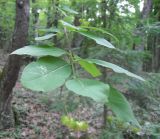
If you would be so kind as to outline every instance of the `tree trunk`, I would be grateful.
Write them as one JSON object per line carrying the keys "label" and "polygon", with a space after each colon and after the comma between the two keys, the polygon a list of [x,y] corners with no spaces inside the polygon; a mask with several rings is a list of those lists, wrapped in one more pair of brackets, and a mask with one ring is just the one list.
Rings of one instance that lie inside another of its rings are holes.
{"label": "tree trunk", "polygon": [[[73,38],[71,44],[71,48],[73,48],[73,50],[77,49],[78,51],[77,50],[78,53],[77,54],[82,57],[84,57],[82,58],[88,57],[87,46],[82,46],[83,40],[84,40],[84,36],[80,34],[75,32],[73,36]],[[75,26],[80,26],[81,25],[80,18],[81,20],[81,15],[75,15],[74,20],[74,22],[73,22]],[[84,9],[81,7],[78,7],[80,8],[76,10],[79,12],[83,12]],[[77,4],[76,1],[73,1],[72,4],[75,5]]]}
{"label": "tree trunk", "polygon": [[[101,11],[102,15],[101,20],[103,24],[102,25],[102,26],[105,30],[106,28],[110,29],[112,27],[112,23],[110,22],[114,21],[116,8],[117,6],[118,0],[113,1],[109,1],[103,0],[101,2]],[[107,116],[108,110],[107,106],[108,105],[104,104],[103,111],[103,125],[105,129],[107,126],[107,121],[106,121],[108,114]],[[103,68],[102,71],[103,75],[101,79],[104,82],[106,82],[107,77],[107,73],[106,68]],[[108,10],[110,12],[110,16],[108,18],[106,12]],[[110,41],[110,37],[109,36],[107,40]],[[107,6],[108,5],[110,6]],[[106,61],[106,58],[105,59]]]}
{"label": "tree trunk", "polygon": [[[135,46],[135,50],[142,51],[146,50],[145,49],[146,39],[146,34],[143,29],[143,25],[144,27],[143,23],[149,16],[152,10],[152,0],[147,0],[145,1],[144,2],[143,9],[141,13],[140,12],[140,17],[139,17],[141,21],[141,22],[137,24],[135,35],[141,37],[141,43],[140,43],[138,47],[137,45],[137,50]],[[137,67],[137,71],[139,72],[143,71],[147,71],[145,70],[147,69],[149,65],[145,62],[147,60],[143,60],[139,65],[141,66]]]}
{"label": "tree trunk", "polygon": [[154,45],[155,43],[153,51],[152,66],[152,71],[155,72],[159,72],[160,70],[160,46],[159,48],[160,44],[160,37],[159,39],[160,33],[159,33],[155,35],[154,38],[155,42]]}
{"label": "tree trunk", "polygon": [[[33,30],[34,34],[34,38],[37,37],[38,37],[38,33],[37,29],[39,24],[39,14],[37,10],[38,10],[37,6],[35,6],[32,8],[33,20],[33,27],[34,25]],[[32,0],[32,4],[35,4],[37,1],[36,0]]]}
{"label": "tree trunk", "polygon": [[[72,40],[71,47],[72,48],[80,48],[84,39],[84,36],[78,33],[74,33],[74,36]],[[81,24],[79,20],[81,17],[76,15],[74,18],[74,25],[76,26],[80,26]],[[80,56],[85,57],[85,55],[83,55],[85,50],[84,50],[83,51],[83,47],[80,52],[82,52],[82,55]],[[86,45],[85,48],[84,49],[86,48]]]}
{"label": "tree trunk", "polygon": [[[102,12],[101,10],[102,14],[102,19],[101,19],[103,24],[102,26],[105,30],[107,26],[107,17],[106,12],[107,8],[107,4],[106,0],[102,0],[101,5]],[[107,113],[108,109],[106,104],[104,104],[103,109],[103,127],[106,128],[107,124],[107,120],[106,122],[107,117]],[[106,68],[103,68],[102,71],[103,75],[101,80],[104,82],[106,82],[107,73],[106,72]]]}
{"label": "tree trunk", "polygon": [[[149,32],[148,36],[147,37],[147,50],[151,52],[152,57],[151,57],[146,61],[148,62],[144,62],[143,69],[144,71],[151,72],[159,72],[160,70],[160,46],[159,48],[160,42],[160,37],[159,39],[160,33],[155,33]],[[144,6],[144,9],[147,9],[151,8],[151,10],[155,17],[155,20],[157,20],[157,26],[159,25],[160,17],[160,4],[158,2],[154,1],[152,2],[151,0],[147,0],[148,4],[148,6]],[[148,10],[144,10],[144,14],[146,11]]]}
{"label": "tree trunk", "polygon": [[[11,102],[12,98],[12,90],[17,80],[20,68],[20,57],[16,55],[10,55],[3,69],[2,73],[0,77],[0,129],[4,129],[12,127],[14,127],[14,116],[12,112]],[[11,51],[18,49],[25,45],[27,40],[29,23],[29,0],[16,0],[16,16],[15,29],[13,35],[12,42],[12,46]]]}
{"label": "tree trunk", "polygon": [[[56,0],[55,3],[56,9],[55,7],[54,19],[53,24],[55,28],[58,28],[59,14],[58,10],[59,4],[59,0]],[[56,46],[57,46],[57,35],[56,35],[53,37],[53,41]],[[57,34],[56,31],[55,34]]]}
{"label": "tree trunk", "polygon": [[[148,18],[152,10],[152,0],[146,0],[145,2],[144,0],[144,5],[143,9],[141,13],[141,19],[144,20]],[[152,70],[152,66],[149,64],[153,63],[151,61],[153,60],[149,59],[147,61],[145,60],[144,59],[142,67],[143,71],[148,71],[148,72]],[[142,37],[141,50],[144,50],[145,48],[145,37]],[[143,33],[140,35],[145,36],[145,34]],[[147,50],[151,49],[150,48],[149,49],[147,45]],[[148,37],[147,38],[148,40]]]}

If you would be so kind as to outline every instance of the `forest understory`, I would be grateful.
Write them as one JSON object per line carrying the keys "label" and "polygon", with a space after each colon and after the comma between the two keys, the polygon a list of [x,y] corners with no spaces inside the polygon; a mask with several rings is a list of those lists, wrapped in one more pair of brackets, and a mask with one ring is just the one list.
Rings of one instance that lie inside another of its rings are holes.
{"label": "forest understory", "polygon": [[[155,134],[160,134],[159,126],[160,120],[160,112],[159,105],[160,97],[154,98],[154,101],[144,96],[135,101],[136,96],[129,97],[133,108],[135,113],[140,121],[144,126],[141,135],[138,135],[129,131],[129,132],[125,129],[123,129],[122,125],[117,125],[113,128],[109,127],[104,130],[103,115],[103,105],[94,103],[84,98],[78,98],[74,96],[69,95],[66,91],[59,93],[62,90],[58,89],[53,92],[47,93],[37,92],[33,92],[24,88],[18,80],[14,88],[13,92],[13,96],[12,105],[15,117],[16,126],[17,127],[1,131],[0,132],[0,138],[3,139],[78,139],[76,138],[83,139],[156,139],[151,134],[152,129]],[[69,115],[74,118],[81,121],[87,121],[89,127],[87,131],[83,132],[76,132],[67,128],[67,127],[62,124],[61,117],[65,114]],[[0,52],[0,66],[3,67],[6,61],[8,54],[2,50]],[[125,91],[121,85],[116,86]],[[111,111],[108,111],[108,115],[110,115]],[[136,102],[140,102],[139,104]]]}
{"label": "forest understory", "polygon": [[0,139],[160,139],[160,0],[0,0]]}

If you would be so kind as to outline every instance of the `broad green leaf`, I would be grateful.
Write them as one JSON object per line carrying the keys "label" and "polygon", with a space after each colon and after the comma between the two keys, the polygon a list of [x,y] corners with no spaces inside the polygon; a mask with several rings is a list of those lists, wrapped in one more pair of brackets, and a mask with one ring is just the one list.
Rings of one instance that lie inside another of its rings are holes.
{"label": "broad green leaf", "polygon": [[112,34],[108,32],[101,28],[94,27],[84,26],[80,26],[85,29],[90,29],[96,31],[101,32],[110,36],[113,38],[119,43],[118,37],[117,39],[113,34]]}
{"label": "broad green leaf", "polygon": [[25,55],[29,55],[38,57],[47,56],[52,56],[57,57],[61,56],[66,53],[65,51],[59,48],[47,46],[35,46],[29,45],[31,46],[26,46],[22,48],[18,49],[10,54]]}
{"label": "broad green leaf", "polygon": [[71,91],[72,91],[77,94],[83,96],[91,98],[97,102],[104,103],[106,103],[108,101],[108,97],[109,87],[108,85],[96,80],[87,79],[83,79],[79,78],[81,79],[76,79],[70,80],[66,82],[66,87]]}
{"label": "broad green leaf", "polygon": [[85,36],[95,41],[96,41],[97,44],[105,46],[109,48],[115,48],[112,44],[105,39],[97,36],[94,34],[90,32],[84,28],[77,27],[66,22],[62,20],[60,22],[65,26],[69,28],[70,30],[80,33],[80,34]]}
{"label": "broad green leaf", "polygon": [[64,84],[66,79],[70,76],[71,72],[71,67],[69,64],[62,60],[58,58],[50,57],[42,57],[44,58],[40,58],[38,61],[30,63],[28,66],[26,66],[22,74],[21,79],[23,86],[29,89],[36,91],[41,91],[46,92],[51,91],[59,87]]}
{"label": "broad green leaf", "polygon": [[108,97],[108,102],[107,104],[112,110],[116,115],[117,117],[126,122],[132,122],[132,124],[139,126],[139,123],[138,122],[134,116],[134,114],[133,113],[130,105],[124,96],[117,90],[111,87],[110,86],[110,91]]}
{"label": "broad green leaf", "polygon": [[79,14],[77,13],[79,12],[75,11],[67,6],[63,6],[62,9],[72,14]]}
{"label": "broad green leaf", "polygon": [[49,39],[56,35],[57,34],[54,34],[50,33],[52,34],[48,34],[44,36],[40,37],[36,37],[35,40],[37,41],[41,41]]}
{"label": "broad green leaf", "polygon": [[105,39],[97,36],[91,33],[91,32],[86,31],[82,30],[84,31],[80,30],[78,31],[76,31],[83,35],[95,41],[96,41],[97,44],[105,46],[109,48],[115,48],[112,44]]}
{"label": "broad green leaf", "polygon": [[79,59],[78,62],[81,66],[82,67],[86,70],[84,71],[86,71],[92,75],[94,77],[100,76],[101,74],[100,70],[96,67],[96,65],[88,62],[84,59]]}
{"label": "broad green leaf", "polygon": [[128,75],[128,76],[136,78],[142,81],[145,81],[143,78],[137,75],[130,72],[129,71],[122,68],[116,65],[102,60],[96,59],[86,59],[88,62],[97,64],[98,65],[109,68],[118,73],[122,73]]}
{"label": "broad green leaf", "polygon": [[60,21],[63,25],[64,26],[73,31],[77,30],[81,29],[80,28],[70,24],[71,23],[68,23],[66,22],[62,20]]}

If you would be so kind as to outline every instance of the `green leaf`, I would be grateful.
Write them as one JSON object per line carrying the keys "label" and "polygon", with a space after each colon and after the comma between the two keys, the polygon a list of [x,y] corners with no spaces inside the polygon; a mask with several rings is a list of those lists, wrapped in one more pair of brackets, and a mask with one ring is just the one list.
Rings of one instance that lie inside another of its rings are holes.
{"label": "green leaf", "polygon": [[62,25],[66,27],[72,31],[79,30],[80,28],[70,24],[71,23],[68,23],[62,20],[59,21],[63,24]]}
{"label": "green leaf", "polygon": [[86,70],[84,71],[86,71],[92,75],[94,77],[100,76],[101,74],[100,70],[96,67],[96,65],[88,62],[84,59],[79,59],[78,62],[81,66],[82,67]]}
{"label": "green leaf", "polygon": [[115,48],[112,44],[105,39],[97,36],[91,33],[91,32],[86,31],[82,30],[84,31],[80,30],[78,31],[76,31],[83,35],[89,38],[94,40],[94,42],[95,40],[97,44],[105,46],[109,48]]}
{"label": "green leaf", "polygon": [[102,60],[96,59],[87,59],[88,62],[97,64],[98,65],[109,68],[118,73],[122,73],[128,75],[128,76],[136,78],[142,81],[145,81],[143,78],[137,75],[130,72],[129,71],[122,68],[116,65]]}
{"label": "green leaf", "polygon": [[36,37],[35,40],[37,41],[41,41],[49,39],[56,35],[57,34],[53,34],[51,33],[41,37]]}
{"label": "green leaf", "polygon": [[79,12],[75,11],[67,6],[63,6],[62,9],[72,14],[79,14],[77,13]]}
{"label": "green leaf", "polygon": [[31,46],[26,46],[22,48],[18,49],[10,54],[25,55],[29,55],[38,57],[47,56],[52,56],[57,57],[61,56],[66,53],[65,51],[59,48],[47,46],[35,46],[29,45]]}
{"label": "green leaf", "polygon": [[80,33],[80,34],[85,36],[95,41],[96,41],[97,44],[105,46],[109,48],[115,48],[112,44],[105,39],[97,36],[90,32],[84,28],[77,27],[73,25],[71,25],[71,24],[66,22],[62,20],[60,21],[63,25],[64,26],[68,27],[68,29],[71,29],[69,30],[74,31]]}
{"label": "green leaf", "polygon": [[21,78],[22,85],[29,89],[37,91],[41,91],[46,92],[51,91],[59,87],[64,84],[66,79],[70,76],[71,72],[71,67],[69,64],[62,60],[58,58],[50,57],[42,57],[44,58],[40,58],[38,61],[30,63],[28,66],[26,66],[23,72]]}
{"label": "green leaf", "polygon": [[126,122],[132,122],[132,124],[139,126],[139,123],[138,122],[134,116],[134,114],[133,113],[130,105],[124,96],[117,90],[111,87],[110,86],[110,91],[108,97],[108,102],[107,104],[112,110],[116,115],[117,117]]}
{"label": "green leaf", "polygon": [[113,39],[114,37],[114,39],[118,44],[119,42],[118,38],[117,38],[112,34],[106,31],[104,30],[106,29],[94,27],[85,26],[81,26],[82,28],[87,29],[91,29],[93,32],[93,30],[96,31],[106,34],[112,37]]}
{"label": "green leaf", "polygon": [[72,91],[77,94],[83,96],[91,98],[97,102],[104,103],[106,103],[108,101],[108,97],[107,94],[108,96],[109,87],[108,85],[96,80],[87,79],[83,79],[79,78],[81,79],[76,79],[70,80],[66,82],[66,87],[71,91]]}

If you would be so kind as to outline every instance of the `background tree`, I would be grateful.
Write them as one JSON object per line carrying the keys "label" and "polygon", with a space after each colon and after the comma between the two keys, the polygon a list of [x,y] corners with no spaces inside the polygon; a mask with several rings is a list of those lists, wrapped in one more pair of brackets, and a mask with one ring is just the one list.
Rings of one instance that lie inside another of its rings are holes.
{"label": "background tree", "polygon": [[[17,81],[20,68],[21,64],[20,61],[21,61],[19,56],[12,56],[14,55],[10,56],[9,57],[2,71],[0,78],[0,129],[2,129],[12,127],[14,126],[14,116],[12,112],[11,102],[12,98],[12,90],[15,85],[16,81]],[[26,44],[27,40],[28,31],[29,23],[29,0],[17,0],[16,3],[16,15],[15,28],[12,41],[12,47],[10,51],[12,51],[22,47]]]}

